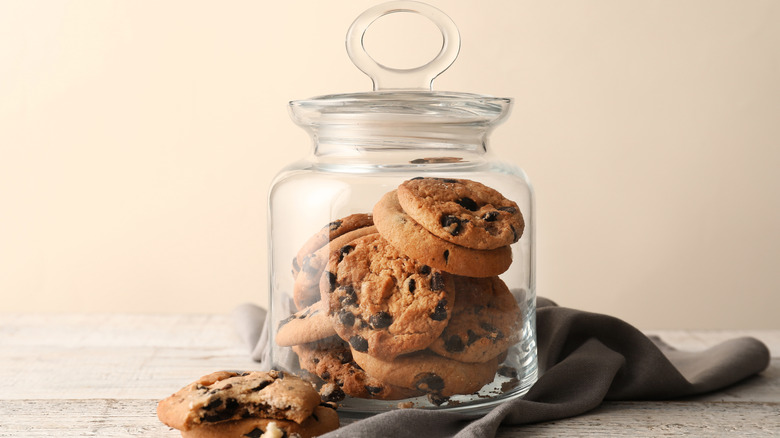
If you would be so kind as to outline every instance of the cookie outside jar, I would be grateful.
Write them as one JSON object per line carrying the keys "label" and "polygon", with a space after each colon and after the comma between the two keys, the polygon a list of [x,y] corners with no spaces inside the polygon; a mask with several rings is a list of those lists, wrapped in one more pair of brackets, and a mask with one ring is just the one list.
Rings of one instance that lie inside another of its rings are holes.
{"label": "cookie outside jar", "polygon": [[[534,194],[524,171],[495,157],[488,149],[488,135],[509,113],[512,99],[465,93],[432,91],[432,81],[455,61],[460,47],[459,31],[448,15],[426,4],[412,1],[394,1],[369,8],[354,21],[347,34],[347,51],[353,63],[373,80],[372,92],[327,95],[289,102],[292,120],[312,135],[312,154],[286,167],[276,177],[269,192],[269,217],[271,357],[273,367],[301,374],[317,384],[336,384],[342,414],[368,415],[402,407],[443,409],[480,415],[503,401],[523,396],[537,379],[534,213]],[[441,53],[424,66],[410,69],[395,69],[376,63],[363,48],[363,34],[377,18],[396,12],[418,13],[432,21],[443,34]]]}

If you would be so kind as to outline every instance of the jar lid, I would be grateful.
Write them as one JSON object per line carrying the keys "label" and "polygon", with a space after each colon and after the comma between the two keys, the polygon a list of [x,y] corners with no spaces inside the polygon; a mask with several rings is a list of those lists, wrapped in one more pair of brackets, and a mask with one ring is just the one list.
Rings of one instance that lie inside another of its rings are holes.
{"label": "jar lid", "polygon": [[[311,126],[325,124],[353,124],[357,122],[383,123],[448,124],[480,126],[493,124],[505,117],[512,103],[511,99],[468,93],[432,91],[432,81],[448,68],[457,58],[460,47],[460,35],[455,23],[443,12],[425,3],[403,0],[381,4],[367,10],[357,17],[348,30],[346,40],[347,51],[353,63],[372,79],[374,91],[370,92],[325,95],[303,100],[290,101],[290,109],[293,120],[301,126]],[[442,33],[442,47],[437,56],[425,65],[408,69],[391,68],[375,61],[367,52],[363,42],[365,32],[372,23],[383,16],[399,12],[408,12],[420,14],[433,22]]]}

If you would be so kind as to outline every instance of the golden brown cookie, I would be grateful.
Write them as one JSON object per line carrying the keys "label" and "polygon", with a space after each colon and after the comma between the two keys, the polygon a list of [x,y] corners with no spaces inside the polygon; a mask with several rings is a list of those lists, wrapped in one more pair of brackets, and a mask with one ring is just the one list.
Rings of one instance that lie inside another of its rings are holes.
{"label": "golden brown cookie", "polygon": [[274,429],[278,430],[279,436],[290,438],[297,436],[301,438],[309,438],[318,436],[339,428],[339,418],[337,412],[332,408],[322,405],[314,408],[313,413],[300,424],[292,421],[266,418],[249,418],[213,424],[207,424],[196,426],[186,431],[181,431],[182,437],[187,438],[260,438],[267,432],[273,433]]}
{"label": "golden brown cookie", "polygon": [[450,310],[455,296],[450,276],[403,255],[377,233],[353,241],[337,252],[333,252],[321,280],[320,288],[322,300],[327,306],[328,315],[338,335],[349,343],[353,349],[389,360],[398,355],[424,349],[440,335],[450,318]]}
{"label": "golden brown cookie", "polygon": [[275,339],[277,345],[284,347],[312,342],[335,335],[336,333],[328,317],[322,301],[321,300],[284,319],[279,323]]}
{"label": "golden brown cookie", "polygon": [[452,243],[472,249],[489,250],[509,245],[519,240],[524,230],[524,220],[517,204],[507,199],[498,191],[478,182],[466,179],[432,178],[419,177],[404,182],[397,188],[397,197],[402,209],[414,220],[427,230],[438,237]]}
{"label": "golden brown cookie", "polygon": [[[319,287],[319,282],[324,268],[332,251],[336,251],[351,241],[363,236],[378,232],[372,224],[361,226],[366,221],[359,221],[352,215],[344,220],[337,229],[342,231],[348,228],[352,228],[335,237],[313,252],[303,257],[299,273],[295,278],[293,289],[293,298],[296,306],[299,310],[320,300]],[[360,215],[365,216],[365,220],[371,220],[371,215]]]}
{"label": "golden brown cookie", "polygon": [[353,357],[356,363],[370,375],[388,384],[417,390],[448,397],[457,394],[470,394],[476,392],[486,384],[493,381],[499,364],[495,358],[483,363],[470,363],[460,362],[442,357],[427,350],[417,352],[397,357],[390,361],[377,358],[353,350]]}
{"label": "golden brown cookie", "polygon": [[[394,400],[412,397],[422,394],[420,392],[387,384],[366,374],[353,360],[352,353],[347,343],[337,337],[319,342],[294,346],[293,350],[298,355],[300,367],[316,375],[326,382],[335,383],[341,392],[352,397]],[[331,392],[328,401],[339,401],[340,397]]]}
{"label": "golden brown cookie", "polygon": [[468,248],[451,243],[436,236],[424,228],[403,211],[398,201],[395,190],[384,195],[378,203],[373,208],[375,224],[379,233],[402,253],[412,258],[442,271],[458,275],[473,277],[490,277],[498,275],[507,270],[512,262],[512,252],[510,246],[505,246],[490,250],[480,250]]}
{"label": "golden brown cookie", "polygon": [[482,278],[454,277],[456,298],[451,319],[441,336],[430,345],[430,350],[444,357],[463,362],[484,362],[495,358],[519,340],[520,320],[520,309],[511,292],[499,277]]}
{"label": "golden brown cookie", "polygon": [[181,430],[187,430],[197,425],[216,423],[244,418],[250,416],[259,416],[302,423],[320,402],[320,396],[311,384],[293,375],[279,371],[252,371],[240,374],[235,372],[221,371],[204,376],[158,403],[157,410],[158,418],[168,426]]}

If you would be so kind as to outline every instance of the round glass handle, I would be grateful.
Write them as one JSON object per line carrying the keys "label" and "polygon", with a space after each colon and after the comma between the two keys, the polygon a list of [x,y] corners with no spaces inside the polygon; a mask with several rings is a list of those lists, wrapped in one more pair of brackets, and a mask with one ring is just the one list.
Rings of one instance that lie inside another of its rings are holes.
{"label": "round glass handle", "polygon": [[[420,2],[403,0],[389,2],[378,5],[367,10],[357,17],[348,30],[346,40],[346,46],[349,57],[356,66],[372,79],[374,91],[382,90],[403,89],[430,90],[434,79],[443,72],[454,62],[458,55],[460,47],[460,35],[455,23],[444,13],[435,7]],[[398,69],[389,67],[375,61],[367,52],[363,42],[365,33],[370,25],[379,18],[397,12],[408,12],[420,14],[433,22],[441,31],[443,39],[441,49],[437,56],[426,64],[418,67],[407,69]]]}

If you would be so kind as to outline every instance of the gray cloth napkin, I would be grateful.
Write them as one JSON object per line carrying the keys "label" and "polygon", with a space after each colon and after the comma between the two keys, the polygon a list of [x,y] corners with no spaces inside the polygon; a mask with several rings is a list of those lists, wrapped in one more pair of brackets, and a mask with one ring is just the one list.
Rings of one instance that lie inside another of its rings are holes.
{"label": "gray cloth napkin", "polygon": [[[499,425],[518,425],[554,420],[579,415],[597,407],[603,400],[660,400],[695,395],[724,388],[766,369],[770,361],[769,349],[757,339],[746,337],[729,340],[704,351],[686,352],[676,350],[657,339],[648,337],[632,326],[614,317],[561,307],[543,298],[537,298],[537,329],[540,378],[523,398],[503,403],[481,418],[448,412],[417,409],[396,410],[361,420],[323,436],[328,437],[408,436],[410,430],[425,431],[427,438],[450,437],[494,437]],[[234,317],[238,331],[252,349],[252,358],[260,363],[260,367],[268,367],[266,311],[247,303],[234,310]]]}

